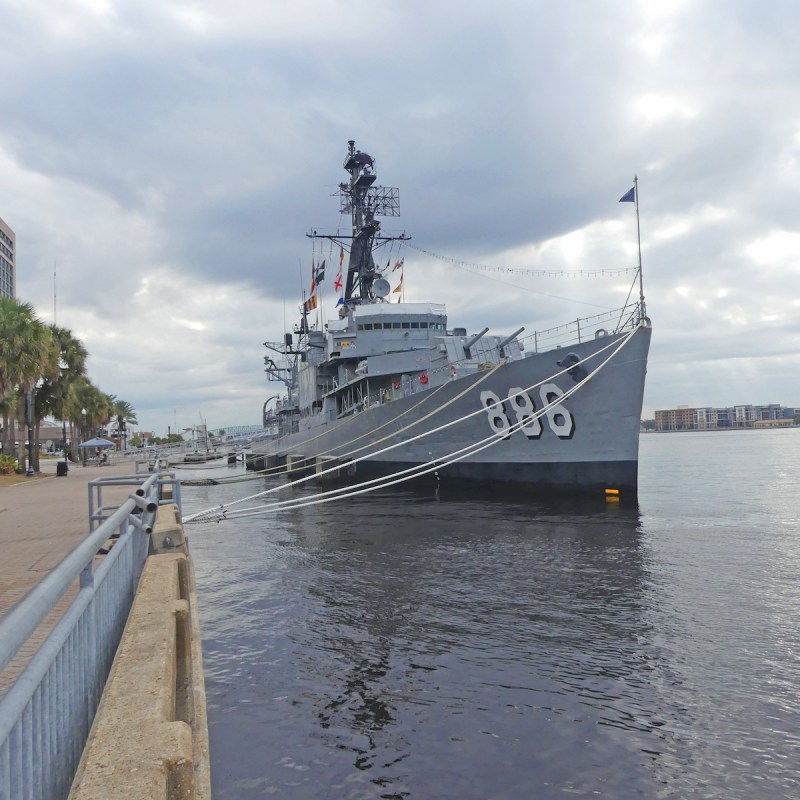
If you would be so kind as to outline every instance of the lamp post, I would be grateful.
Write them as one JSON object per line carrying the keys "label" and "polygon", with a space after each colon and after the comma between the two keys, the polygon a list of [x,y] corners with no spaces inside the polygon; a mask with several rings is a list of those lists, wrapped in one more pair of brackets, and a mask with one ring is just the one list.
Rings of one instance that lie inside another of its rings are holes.
{"label": "lamp post", "polygon": [[[81,408],[82,428],[82,437],[85,443],[86,437],[86,428],[87,412],[85,408]],[[87,451],[86,447],[82,447],[82,465],[85,467],[87,463]]]}
{"label": "lamp post", "polygon": [[63,468],[63,475],[67,475],[68,471],[67,446],[66,421],[65,419],[62,419],[62,441],[64,461]]}
{"label": "lamp post", "polygon": [[34,444],[33,439],[34,435],[33,428],[33,400],[32,393],[29,389],[25,396],[26,404],[26,419],[28,430],[28,462],[26,474],[27,477],[34,477],[33,462],[33,452]]}

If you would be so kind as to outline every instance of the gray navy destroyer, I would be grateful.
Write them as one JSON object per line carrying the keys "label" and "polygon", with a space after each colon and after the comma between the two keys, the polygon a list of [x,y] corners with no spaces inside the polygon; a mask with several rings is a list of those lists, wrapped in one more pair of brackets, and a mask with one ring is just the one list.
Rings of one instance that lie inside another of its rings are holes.
{"label": "gray navy destroyer", "polygon": [[[304,302],[300,323],[278,343],[264,343],[271,353],[265,359],[267,378],[283,382],[286,391],[265,402],[264,425],[272,434],[252,449],[264,466],[309,470],[360,482],[384,476],[386,485],[404,480],[454,482],[467,486],[500,484],[545,492],[611,493],[636,497],[639,431],[651,325],[645,314],[639,261],[639,301],[589,319],[522,337],[524,327],[504,334],[450,327],[445,306],[435,302],[391,302],[384,247],[409,237],[384,235],[378,216],[399,216],[398,190],[376,185],[374,159],[350,142],[343,166],[350,178],[338,186],[342,212],[351,216],[352,228],[346,235],[310,233],[312,237],[329,239],[341,255],[340,272],[343,283],[337,317],[317,326],[311,323],[312,295]],[[349,254],[345,277],[341,271],[345,251]]]}

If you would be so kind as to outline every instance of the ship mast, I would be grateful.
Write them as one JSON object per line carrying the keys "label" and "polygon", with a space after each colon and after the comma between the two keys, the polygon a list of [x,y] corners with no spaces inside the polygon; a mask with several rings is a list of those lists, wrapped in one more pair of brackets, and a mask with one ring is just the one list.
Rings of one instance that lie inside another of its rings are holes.
{"label": "ship mast", "polygon": [[385,236],[381,234],[381,225],[376,216],[400,216],[399,205],[399,189],[391,187],[375,186],[374,159],[368,154],[356,149],[354,140],[348,140],[348,152],[343,165],[350,177],[348,181],[339,184],[340,211],[351,215],[352,232],[349,236],[337,234],[323,234],[313,231],[308,235],[312,238],[325,238],[341,244],[343,239],[350,239],[348,267],[343,297],[344,307],[377,302],[381,299],[373,290],[373,284],[380,273],[373,256],[374,248],[392,241],[411,239],[403,233],[396,236]]}
{"label": "ship mast", "polygon": [[380,232],[380,222],[375,219],[375,210],[369,202],[370,196],[369,191],[377,177],[374,173],[374,160],[367,154],[355,150],[355,142],[351,139],[348,143],[348,154],[343,166],[350,174],[349,184],[340,184],[341,193],[349,198],[352,220],[353,237],[344,296],[344,303],[348,303],[356,296],[364,300],[370,298],[372,286],[375,278],[375,265],[372,253],[372,248],[375,235]]}

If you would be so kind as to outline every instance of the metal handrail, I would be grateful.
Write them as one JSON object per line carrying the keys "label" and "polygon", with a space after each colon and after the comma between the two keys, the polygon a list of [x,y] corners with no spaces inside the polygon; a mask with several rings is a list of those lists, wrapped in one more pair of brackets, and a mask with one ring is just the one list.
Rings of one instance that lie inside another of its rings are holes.
{"label": "metal handrail", "polygon": [[[130,498],[74,549],[13,608],[0,621],[0,671],[7,665],[55,605],[74,580],[79,577],[94,558],[100,548],[138,506]],[[142,485],[146,492],[151,490],[159,476],[154,473]]]}
{"label": "metal handrail", "polygon": [[[79,579],[79,592],[0,701],[0,797],[4,800],[23,800],[28,797],[61,798],[67,795],[129,613],[147,553],[161,485],[170,481],[157,472],[138,479],[141,494],[131,495],[96,528],[0,621],[0,671],[8,665],[21,651],[26,642],[74,582]],[[115,540],[107,555],[96,565],[95,556],[107,540]]]}
{"label": "metal handrail", "polygon": [[518,338],[520,342],[533,343],[535,353],[550,350],[558,345],[563,346],[574,343],[580,343],[583,335],[583,339],[592,338],[593,334],[587,336],[587,332],[596,325],[604,323],[608,324],[610,333],[619,333],[635,326],[637,313],[639,309],[639,303],[631,303],[619,308],[613,309],[590,316],[581,318],[546,329],[537,331]]}
{"label": "metal handrail", "polygon": [[[103,504],[103,488],[114,487],[137,486],[135,494],[141,497],[149,490],[149,479],[143,483],[144,472],[131,475],[120,475],[92,480],[88,484],[89,521],[90,531],[109,518],[111,513],[120,508],[120,504]],[[157,501],[159,505],[174,502],[181,507],[180,482],[176,477],[174,471],[168,472],[157,471],[159,494]],[[172,486],[174,496],[170,499],[161,499],[162,490],[164,486]]]}

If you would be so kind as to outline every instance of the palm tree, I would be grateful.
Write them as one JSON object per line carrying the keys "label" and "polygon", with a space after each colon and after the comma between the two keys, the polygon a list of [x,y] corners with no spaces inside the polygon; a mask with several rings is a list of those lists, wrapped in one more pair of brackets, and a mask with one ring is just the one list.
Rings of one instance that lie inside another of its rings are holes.
{"label": "palm tree", "polygon": [[[37,391],[35,413],[37,424],[37,439],[41,419],[49,415],[63,422],[65,428],[68,417],[67,408],[70,388],[80,377],[85,377],[86,363],[88,353],[82,342],[67,329],[51,325],[50,330],[57,344],[60,354],[58,372],[51,378],[47,377]],[[64,447],[66,448],[66,431],[64,431]]]}
{"label": "palm tree", "polygon": [[72,426],[77,427],[80,432],[80,438],[84,440],[90,439],[96,429],[107,423],[111,417],[111,403],[110,396],[101,391],[84,376],[79,378],[71,384],[66,403],[66,412]]}
{"label": "palm tree", "polygon": [[15,392],[10,391],[4,395],[0,395],[0,415],[2,415],[2,439],[0,442],[0,450],[5,455],[11,454],[5,443],[8,439],[8,434],[9,420],[16,411],[17,405],[17,397]]}
{"label": "palm tree", "polygon": [[[20,302],[13,298],[0,298],[0,397],[6,397],[9,393],[16,392],[18,397],[29,397],[38,381],[44,377],[51,377],[58,371],[58,351],[56,343],[48,327],[38,319],[32,304]],[[9,415],[7,411],[4,415],[4,451],[9,440],[13,442],[13,415],[9,426]]]}
{"label": "palm tree", "polygon": [[117,449],[125,449],[125,423],[138,424],[136,413],[131,403],[127,401],[115,398],[112,394],[111,398],[112,402],[112,412],[117,421],[118,429],[118,434]]}

